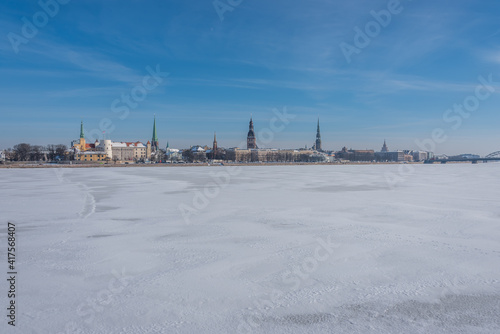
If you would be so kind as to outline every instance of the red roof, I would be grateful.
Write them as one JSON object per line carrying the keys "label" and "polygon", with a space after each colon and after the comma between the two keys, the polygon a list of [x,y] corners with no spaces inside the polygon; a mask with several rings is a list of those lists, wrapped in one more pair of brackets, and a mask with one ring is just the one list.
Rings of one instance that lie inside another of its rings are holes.
{"label": "red roof", "polygon": [[135,142],[121,142],[119,143],[124,144],[128,147],[132,146],[136,147],[141,144],[143,144],[139,141]]}

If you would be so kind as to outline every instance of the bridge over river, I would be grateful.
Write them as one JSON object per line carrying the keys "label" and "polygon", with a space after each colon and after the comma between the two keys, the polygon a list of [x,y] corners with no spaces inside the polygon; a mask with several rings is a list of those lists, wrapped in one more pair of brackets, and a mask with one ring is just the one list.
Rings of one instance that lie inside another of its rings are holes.
{"label": "bridge over river", "polygon": [[474,164],[475,164],[481,161],[481,162],[485,163],[489,161],[500,161],[500,151],[495,152],[491,153],[484,157],[474,158],[455,158],[433,159],[429,159],[424,161],[425,164],[429,164],[436,163],[446,164],[448,162],[470,162]]}

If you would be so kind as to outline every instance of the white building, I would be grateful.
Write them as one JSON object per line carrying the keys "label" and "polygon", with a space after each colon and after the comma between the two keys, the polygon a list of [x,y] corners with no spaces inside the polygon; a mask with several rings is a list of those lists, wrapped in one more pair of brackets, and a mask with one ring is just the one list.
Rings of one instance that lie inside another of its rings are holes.
{"label": "white building", "polygon": [[170,149],[169,145],[167,141],[166,154],[166,160],[173,161],[177,161],[182,160],[182,154],[179,149],[171,148]]}
{"label": "white building", "polygon": [[112,141],[110,140],[104,140],[100,143],[99,143],[97,147],[101,150],[111,159],[112,159]]}
{"label": "white building", "polygon": [[428,152],[424,151],[414,151],[412,152],[413,158],[413,160],[417,162],[420,161],[424,161],[428,159],[429,157]]}
{"label": "white building", "polygon": [[111,156],[113,160],[118,160],[122,161],[129,160],[127,161],[138,160],[149,160],[151,153],[151,145],[149,141],[147,145],[145,145],[139,141],[135,142],[114,142],[106,143],[106,141],[103,141],[104,145],[103,149],[108,151],[111,150]]}
{"label": "white building", "polygon": [[206,151],[206,148],[203,147],[199,145],[196,145],[191,147],[191,151],[194,153],[202,153]]}

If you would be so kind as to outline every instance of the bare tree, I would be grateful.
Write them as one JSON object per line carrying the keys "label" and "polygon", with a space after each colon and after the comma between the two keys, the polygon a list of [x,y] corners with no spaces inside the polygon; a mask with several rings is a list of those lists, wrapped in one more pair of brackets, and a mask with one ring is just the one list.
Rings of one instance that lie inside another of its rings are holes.
{"label": "bare tree", "polygon": [[32,145],[30,151],[29,156],[30,154],[29,160],[32,161],[38,161],[42,160],[43,156],[44,156],[43,152],[44,148],[42,146],[36,145]]}
{"label": "bare tree", "polygon": [[61,160],[66,160],[67,156],[66,155],[67,151],[67,147],[66,145],[58,144],[60,145],[56,145],[55,150],[56,156]]}
{"label": "bare tree", "polygon": [[30,158],[31,145],[26,143],[22,143],[14,146],[13,151],[14,149],[14,160],[17,161],[26,161]]}
{"label": "bare tree", "polygon": [[187,161],[188,162],[193,162],[194,158],[194,155],[191,149],[185,149],[184,151],[183,149],[182,155],[183,159]]}
{"label": "bare tree", "polygon": [[47,157],[49,161],[54,161],[55,158],[57,154],[56,153],[56,145],[48,145],[47,147],[48,155]]}

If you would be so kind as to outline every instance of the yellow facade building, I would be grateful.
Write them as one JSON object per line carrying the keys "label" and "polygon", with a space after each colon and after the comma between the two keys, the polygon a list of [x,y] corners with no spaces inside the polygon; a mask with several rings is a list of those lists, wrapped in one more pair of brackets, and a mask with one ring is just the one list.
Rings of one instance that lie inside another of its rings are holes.
{"label": "yellow facade building", "polygon": [[86,161],[95,162],[102,161],[106,161],[110,160],[105,152],[95,151],[90,151],[86,152],[81,152],[75,155],[75,160],[84,162]]}

